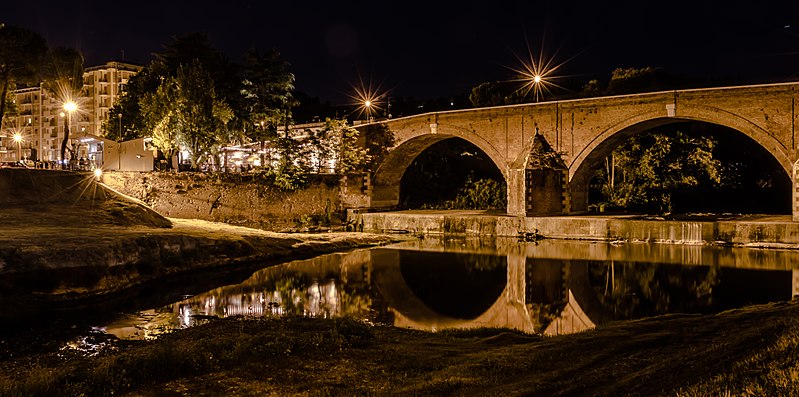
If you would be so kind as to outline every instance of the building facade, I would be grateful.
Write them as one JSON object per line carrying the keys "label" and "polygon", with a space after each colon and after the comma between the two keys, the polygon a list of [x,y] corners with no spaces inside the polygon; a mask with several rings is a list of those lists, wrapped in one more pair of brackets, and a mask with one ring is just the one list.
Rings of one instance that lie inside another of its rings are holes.
{"label": "building facade", "polygon": [[[78,137],[89,135],[104,136],[103,124],[109,119],[109,111],[116,102],[130,78],[143,68],[141,66],[120,62],[109,62],[103,65],[86,68],[83,74],[83,87],[78,98],[73,98],[79,109],[72,114],[65,114],[63,107],[63,99],[41,86],[20,89],[15,91],[15,102],[17,109],[17,114],[13,116],[6,116],[0,129],[0,161],[9,162],[24,159],[48,162],[60,160],[60,149],[66,127],[68,124],[73,147],[90,161],[92,149],[87,145],[83,145]],[[97,165],[101,164],[102,158],[94,158]],[[14,140],[15,135],[22,138]]]}

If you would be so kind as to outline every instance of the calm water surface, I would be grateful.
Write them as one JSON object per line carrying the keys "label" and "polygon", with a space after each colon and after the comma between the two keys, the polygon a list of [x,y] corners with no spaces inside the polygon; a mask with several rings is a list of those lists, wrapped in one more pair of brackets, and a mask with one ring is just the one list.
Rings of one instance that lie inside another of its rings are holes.
{"label": "calm water surface", "polygon": [[240,284],[220,286],[166,305],[119,315],[116,319],[99,327],[106,332],[126,339],[148,339],[168,331],[200,324],[215,317],[244,316],[279,318],[285,316],[333,317],[348,316],[376,323],[432,331],[446,328],[507,327],[524,331],[552,335],[583,331],[610,321],[632,319],[669,313],[708,313],[755,303],[789,300],[799,293],[799,251],[677,245],[628,244],[616,245],[601,243],[549,240],[534,243],[505,239],[429,238],[390,246],[321,256],[313,259],[292,262],[260,270]]}

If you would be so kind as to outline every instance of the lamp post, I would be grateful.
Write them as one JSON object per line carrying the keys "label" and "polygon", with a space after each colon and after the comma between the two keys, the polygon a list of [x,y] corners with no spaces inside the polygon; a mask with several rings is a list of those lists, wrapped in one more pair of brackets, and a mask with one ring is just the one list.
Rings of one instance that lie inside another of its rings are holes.
{"label": "lamp post", "polygon": [[17,151],[17,161],[21,163],[22,159],[21,152],[21,143],[23,139],[22,135],[18,132],[13,135],[13,139],[15,143],[16,142],[18,150]]}
{"label": "lamp post", "polygon": [[61,145],[61,154],[62,168],[66,168],[65,156],[66,148],[69,138],[69,125],[71,121],[71,114],[78,109],[77,104],[71,100],[63,103],[63,108],[66,113],[65,121],[64,138]]}
{"label": "lamp post", "polygon": [[371,111],[372,101],[370,100],[366,100],[364,103],[365,108],[367,116],[367,123],[371,122]]}
{"label": "lamp post", "polygon": [[539,102],[539,93],[541,92],[541,88],[540,86],[542,82],[542,76],[537,74],[533,76],[532,80],[534,85],[535,99],[536,102]]}

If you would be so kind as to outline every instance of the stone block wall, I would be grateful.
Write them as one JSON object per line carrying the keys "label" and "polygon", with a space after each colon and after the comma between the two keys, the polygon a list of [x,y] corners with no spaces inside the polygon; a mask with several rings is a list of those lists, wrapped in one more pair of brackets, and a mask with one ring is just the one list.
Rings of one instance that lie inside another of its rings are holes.
{"label": "stone block wall", "polygon": [[186,172],[111,172],[103,175],[103,183],[120,192],[141,200],[162,215],[175,218],[193,218],[276,231],[317,225],[321,221],[323,227],[329,218],[332,225],[341,225],[338,179],[335,175],[314,177],[307,188],[293,192],[282,192],[258,180],[253,174],[217,174]]}

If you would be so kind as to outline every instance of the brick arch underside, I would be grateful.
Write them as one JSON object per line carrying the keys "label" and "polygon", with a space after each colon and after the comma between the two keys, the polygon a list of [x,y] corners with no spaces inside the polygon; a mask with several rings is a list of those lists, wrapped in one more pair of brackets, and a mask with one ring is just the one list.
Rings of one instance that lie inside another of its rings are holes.
{"label": "brick arch underside", "polygon": [[569,187],[573,211],[585,211],[587,207],[588,184],[592,175],[598,164],[623,142],[636,134],[661,126],[681,122],[698,121],[723,126],[734,130],[747,136],[756,142],[772,156],[782,166],[788,177],[792,178],[792,162],[788,154],[788,149],[770,133],[745,119],[730,113],[725,113],[712,109],[689,109],[678,117],[663,117],[661,112],[643,114],[626,120],[605,130],[583,149],[569,166]]}
{"label": "brick arch underside", "polygon": [[400,182],[406,170],[417,157],[425,150],[434,144],[452,138],[461,138],[474,145],[486,154],[501,173],[507,183],[507,167],[493,148],[488,147],[480,141],[461,134],[450,134],[442,133],[420,135],[406,140],[390,151],[375,172],[373,179],[372,208],[379,208],[395,207],[399,202],[400,192]]}

